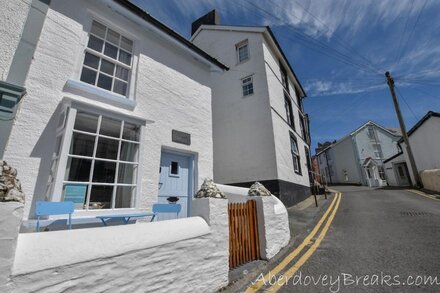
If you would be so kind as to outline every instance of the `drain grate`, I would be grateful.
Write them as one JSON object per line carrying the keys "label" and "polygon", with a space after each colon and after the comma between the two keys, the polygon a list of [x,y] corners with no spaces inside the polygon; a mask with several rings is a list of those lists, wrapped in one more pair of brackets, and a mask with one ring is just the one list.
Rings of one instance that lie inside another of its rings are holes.
{"label": "drain grate", "polygon": [[401,211],[400,214],[402,216],[428,216],[432,214],[428,212],[412,211]]}

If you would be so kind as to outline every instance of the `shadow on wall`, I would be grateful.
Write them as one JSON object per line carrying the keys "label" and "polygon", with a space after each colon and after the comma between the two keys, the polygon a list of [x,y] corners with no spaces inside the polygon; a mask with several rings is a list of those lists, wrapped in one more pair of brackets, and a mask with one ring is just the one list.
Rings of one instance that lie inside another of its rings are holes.
{"label": "shadow on wall", "polygon": [[40,158],[40,164],[33,194],[32,201],[28,217],[31,218],[35,218],[35,207],[36,201],[43,200],[47,200],[46,195],[46,191],[47,189],[53,154],[55,149],[56,135],[56,128],[58,124],[60,115],[61,114],[62,104],[59,104],[52,115],[49,121],[38,140],[33,149],[30,155],[31,158]]}

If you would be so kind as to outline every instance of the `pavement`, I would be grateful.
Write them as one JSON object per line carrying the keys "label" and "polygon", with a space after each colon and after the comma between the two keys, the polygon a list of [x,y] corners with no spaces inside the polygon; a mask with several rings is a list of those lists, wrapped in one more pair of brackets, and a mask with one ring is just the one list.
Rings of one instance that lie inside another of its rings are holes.
{"label": "pavement", "polygon": [[253,268],[241,279],[225,289],[229,292],[262,292],[266,291],[277,292],[440,292],[440,200],[411,191],[395,189],[375,189],[359,186],[339,186],[333,187],[343,195],[331,195],[328,200],[320,199],[320,207],[298,205],[289,209],[291,230],[294,236],[290,244],[278,255],[270,261]]}

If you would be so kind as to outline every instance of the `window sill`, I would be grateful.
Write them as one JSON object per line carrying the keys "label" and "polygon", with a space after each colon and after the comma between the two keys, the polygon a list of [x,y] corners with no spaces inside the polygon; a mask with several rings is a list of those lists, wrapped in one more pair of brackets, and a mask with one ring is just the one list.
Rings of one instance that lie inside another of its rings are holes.
{"label": "window sill", "polygon": [[134,101],[117,94],[111,92],[94,86],[80,81],[70,79],[66,83],[65,88],[64,86],[64,91],[69,92],[74,94],[78,94],[87,98],[93,99],[119,107],[125,108],[126,109],[133,110],[137,103]]}

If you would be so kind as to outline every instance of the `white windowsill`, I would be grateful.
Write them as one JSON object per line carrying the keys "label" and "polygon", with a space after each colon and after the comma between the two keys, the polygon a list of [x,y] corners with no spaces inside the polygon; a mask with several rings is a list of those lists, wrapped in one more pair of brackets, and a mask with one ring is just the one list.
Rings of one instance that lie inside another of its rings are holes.
{"label": "white windowsill", "polygon": [[136,102],[118,94],[114,93],[80,81],[69,79],[64,87],[64,91],[79,95],[106,103],[110,104],[127,109],[132,110],[134,109],[137,103]]}

